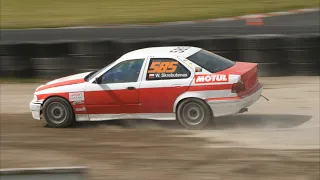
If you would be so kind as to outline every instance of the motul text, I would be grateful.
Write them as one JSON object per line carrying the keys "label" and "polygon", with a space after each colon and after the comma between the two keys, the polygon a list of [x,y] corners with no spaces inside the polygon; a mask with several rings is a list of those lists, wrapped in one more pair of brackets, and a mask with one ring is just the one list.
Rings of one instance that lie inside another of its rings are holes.
{"label": "motul text", "polygon": [[228,82],[229,80],[229,76],[227,75],[210,74],[211,75],[196,75],[195,78],[195,83],[205,83],[220,82]]}

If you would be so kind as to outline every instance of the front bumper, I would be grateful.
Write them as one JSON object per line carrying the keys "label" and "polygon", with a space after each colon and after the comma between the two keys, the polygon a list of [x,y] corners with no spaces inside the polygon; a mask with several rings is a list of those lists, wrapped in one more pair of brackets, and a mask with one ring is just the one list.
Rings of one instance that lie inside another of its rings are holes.
{"label": "front bumper", "polygon": [[41,118],[41,106],[42,102],[32,101],[31,101],[29,105],[30,110],[32,114],[32,117],[37,120],[40,120]]}
{"label": "front bumper", "polygon": [[239,113],[242,109],[247,107],[251,105],[257,101],[259,99],[263,89],[263,85],[261,84],[259,84],[250,93],[245,96],[238,99],[226,100],[217,100],[211,99],[213,100],[208,100],[207,102],[211,108],[213,113],[215,117],[225,116],[234,114]]}

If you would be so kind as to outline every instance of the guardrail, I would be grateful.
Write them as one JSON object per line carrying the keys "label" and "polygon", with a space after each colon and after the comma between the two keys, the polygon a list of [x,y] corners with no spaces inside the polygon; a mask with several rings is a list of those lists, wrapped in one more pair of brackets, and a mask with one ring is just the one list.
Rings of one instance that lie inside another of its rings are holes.
{"label": "guardrail", "polygon": [[279,76],[302,75],[319,75],[320,63],[320,34],[286,35],[278,35],[258,35],[236,36],[214,36],[194,38],[180,37],[165,39],[114,40],[115,39],[107,39],[96,41],[79,41],[65,42],[61,41],[46,43],[14,43],[8,44],[0,43],[0,73],[1,77],[33,78],[33,77],[50,78],[58,77],[81,72],[99,69],[114,61],[125,53],[136,49],[154,46],[162,46],[179,45],[194,46],[203,48],[235,61],[254,62],[259,63],[259,76]]}
{"label": "guardrail", "polygon": [[84,167],[51,167],[49,168],[20,168],[4,169],[0,169],[0,179],[3,180],[63,180],[85,180],[86,178],[86,168]]}

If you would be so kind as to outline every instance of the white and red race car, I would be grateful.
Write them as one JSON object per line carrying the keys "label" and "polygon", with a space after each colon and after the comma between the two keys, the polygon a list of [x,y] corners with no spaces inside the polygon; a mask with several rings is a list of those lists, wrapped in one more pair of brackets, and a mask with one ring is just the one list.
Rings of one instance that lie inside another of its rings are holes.
{"label": "white and red race car", "polygon": [[77,121],[99,121],[104,120],[127,119],[177,120],[188,129],[202,129],[215,117],[230,115],[243,112],[260,98],[263,85],[259,83],[257,75],[257,63],[235,62],[200,48],[187,46],[175,47],[153,47],[136,50],[125,54],[115,61],[98,71],[82,73],[54,80],[38,87],[34,94],[34,99],[29,103],[33,118],[39,120],[43,118],[50,127],[67,127]]}

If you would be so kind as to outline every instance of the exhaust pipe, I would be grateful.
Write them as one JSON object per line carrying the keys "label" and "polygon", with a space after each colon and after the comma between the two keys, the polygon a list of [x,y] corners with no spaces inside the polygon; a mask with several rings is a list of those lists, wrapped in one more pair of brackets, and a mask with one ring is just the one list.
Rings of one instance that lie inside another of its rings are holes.
{"label": "exhaust pipe", "polygon": [[269,101],[269,99],[262,95],[259,95],[262,97],[268,101]]}
{"label": "exhaust pipe", "polygon": [[237,113],[241,113],[248,112],[248,108],[243,108]]}

